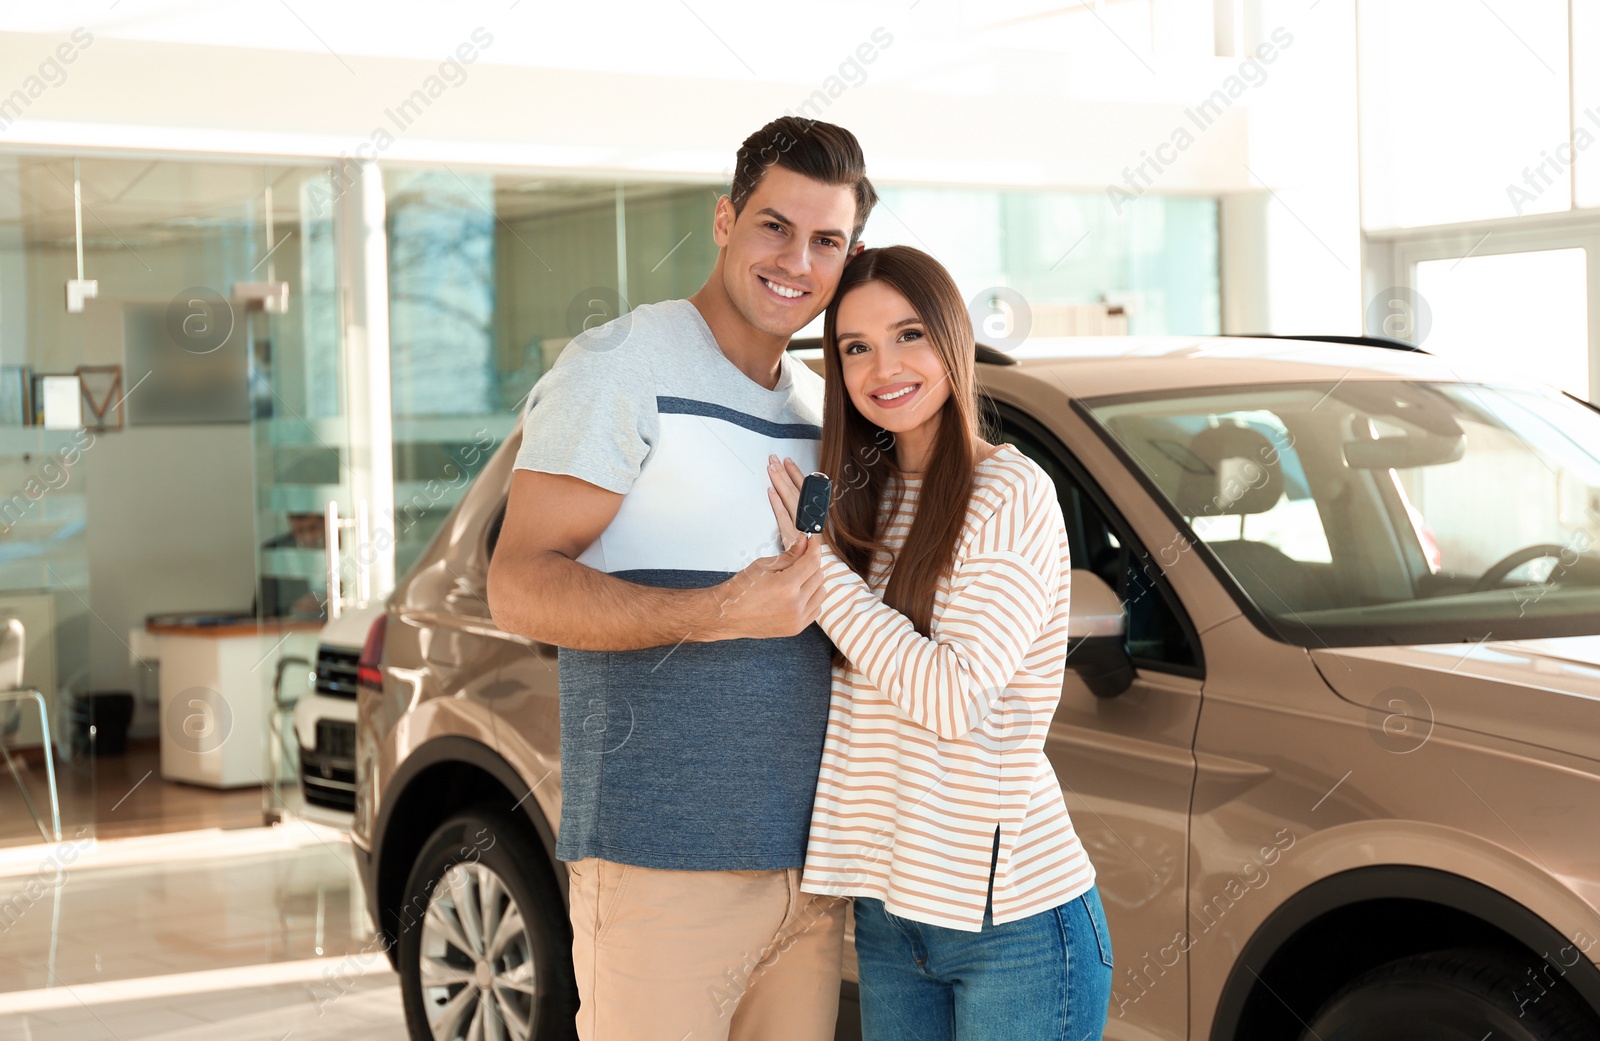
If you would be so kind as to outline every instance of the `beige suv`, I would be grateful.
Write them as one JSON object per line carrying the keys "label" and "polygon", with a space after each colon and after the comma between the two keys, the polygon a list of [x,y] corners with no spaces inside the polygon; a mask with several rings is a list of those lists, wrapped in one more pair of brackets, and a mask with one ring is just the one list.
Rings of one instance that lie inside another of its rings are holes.
{"label": "beige suv", "polygon": [[[1437,357],[1373,341],[1119,338],[1029,342],[1009,355],[980,347],[980,372],[998,434],[1036,459],[1054,478],[1071,536],[1074,648],[1047,748],[1099,878],[1118,960],[1108,1039],[1538,1041],[1600,1037],[1600,555],[1600,413],[1540,384],[1462,377]],[[563,868],[551,854],[561,795],[555,649],[497,629],[485,601],[485,576],[503,515],[519,433],[514,429],[391,598],[361,658],[355,830],[373,915],[400,973],[413,1038],[569,1037],[573,1002]],[[594,714],[582,723],[627,742],[632,720]],[[854,1031],[849,980],[840,1036]]]}

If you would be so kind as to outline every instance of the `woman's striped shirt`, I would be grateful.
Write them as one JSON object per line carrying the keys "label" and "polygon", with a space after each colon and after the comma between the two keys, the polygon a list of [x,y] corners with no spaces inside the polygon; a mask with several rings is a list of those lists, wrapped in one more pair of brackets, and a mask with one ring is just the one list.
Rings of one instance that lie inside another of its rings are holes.
{"label": "woman's striped shirt", "polygon": [[[938,585],[928,638],[918,634],[906,616],[882,603],[892,560],[879,552],[865,581],[823,543],[824,598],[819,623],[851,662],[834,669],[830,713],[801,887],[808,892],[879,898],[899,917],[966,931],[981,931],[997,827],[1000,833],[992,901],[992,922],[1001,925],[1069,901],[1092,887],[1096,875],[1070,821],[1061,788],[1042,746],[1061,693],[1067,648],[1070,563],[1065,525],[1053,482],[1038,465],[1007,443],[976,465],[974,487],[951,574]],[[897,553],[909,532],[921,478],[891,478],[881,510],[885,543]]]}

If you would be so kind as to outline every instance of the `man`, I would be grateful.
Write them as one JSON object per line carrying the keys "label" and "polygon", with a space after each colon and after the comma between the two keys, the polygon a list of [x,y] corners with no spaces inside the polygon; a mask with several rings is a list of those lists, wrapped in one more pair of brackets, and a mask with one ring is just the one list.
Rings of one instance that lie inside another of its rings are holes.
{"label": "man", "polygon": [[489,602],[497,625],[560,647],[563,801],[557,855],[568,864],[582,1041],[832,1038],[836,1018],[844,920],[843,902],[800,892],[799,883],[828,710],[830,644],[815,623],[820,603],[818,551],[807,539],[783,553],[767,498],[767,457],[787,455],[814,469],[820,444],[823,380],[785,352],[790,337],[825,309],[876,199],[856,138],[838,126],[785,116],[749,136],[738,153],[731,192],[717,201],[712,230],[719,253],[710,277],[692,298],[649,305],[575,338],[531,393],[504,526],[488,578]]}

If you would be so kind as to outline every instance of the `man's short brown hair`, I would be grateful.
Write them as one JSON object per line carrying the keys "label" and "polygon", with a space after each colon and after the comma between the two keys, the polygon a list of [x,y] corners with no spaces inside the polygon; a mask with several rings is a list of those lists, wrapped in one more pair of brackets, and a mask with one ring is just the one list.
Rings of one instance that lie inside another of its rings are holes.
{"label": "man's short brown hair", "polygon": [[855,196],[856,213],[851,235],[851,244],[858,240],[877,199],[876,192],[866,175],[864,157],[858,141],[850,131],[833,124],[792,116],[781,116],[746,138],[738,151],[730,194],[733,211],[738,215],[770,166],[775,164],[823,184],[852,187]]}

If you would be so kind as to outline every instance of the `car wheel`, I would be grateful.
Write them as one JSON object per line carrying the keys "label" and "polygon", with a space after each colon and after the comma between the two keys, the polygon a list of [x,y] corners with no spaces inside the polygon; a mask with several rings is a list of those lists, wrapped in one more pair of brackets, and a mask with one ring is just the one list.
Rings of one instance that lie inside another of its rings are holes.
{"label": "car wheel", "polygon": [[546,875],[535,868],[546,856],[512,817],[480,807],[455,816],[439,827],[422,847],[407,882],[396,949],[406,1016],[412,1041],[550,1041],[572,1038],[577,1001],[571,966],[570,935],[563,902]]}
{"label": "car wheel", "polygon": [[1561,970],[1534,955],[1519,959],[1498,951],[1462,949],[1428,953],[1392,961],[1357,977],[1326,1002],[1301,1036],[1301,1041],[1474,1041],[1491,1036],[1498,1041],[1584,1041],[1595,1036],[1594,1020],[1567,987],[1558,986]]}

